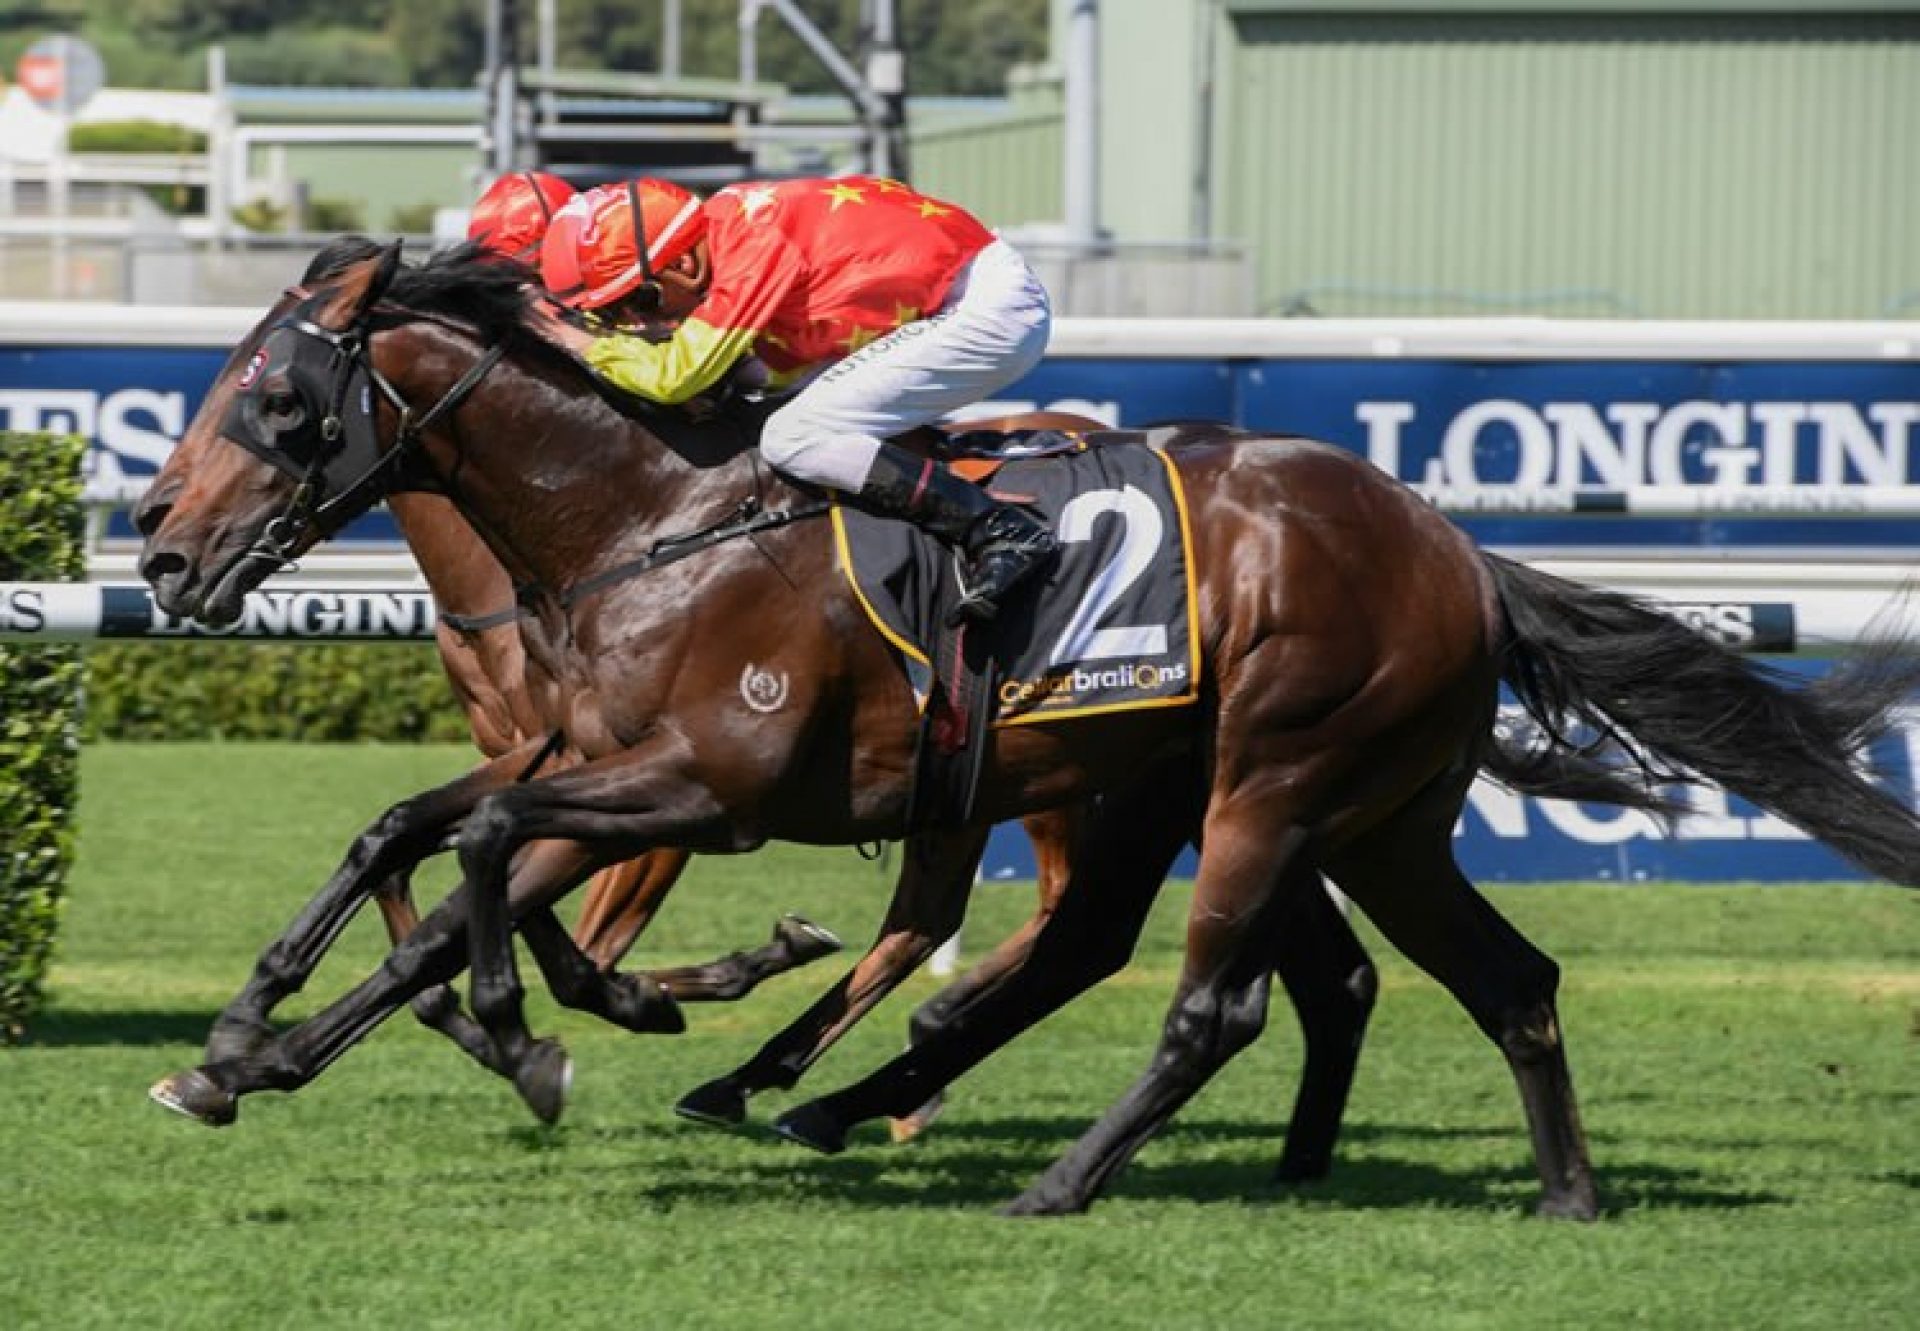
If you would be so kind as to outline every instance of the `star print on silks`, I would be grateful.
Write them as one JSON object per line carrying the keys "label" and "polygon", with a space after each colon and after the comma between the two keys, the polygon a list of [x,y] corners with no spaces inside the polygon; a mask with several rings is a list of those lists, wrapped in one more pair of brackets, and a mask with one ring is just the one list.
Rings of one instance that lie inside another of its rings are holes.
{"label": "star print on silks", "polygon": [[913,193],[911,187],[899,181],[886,178],[877,178],[874,182],[876,188],[884,195],[896,193]]}
{"label": "star print on silks", "polygon": [[849,336],[840,340],[838,344],[845,349],[849,355],[853,354],[879,338],[878,332],[855,325],[851,330]]}
{"label": "star print on silks", "polygon": [[948,215],[952,212],[952,208],[942,206],[928,199],[923,198],[918,206],[919,215],[924,219]]}
{"label": "star print on silks", "polygon": [[759,186],[738,193],[740,211],[750,220],[756,219],[760,214],[774,205],[778,199],[772,187]]}
{"label": "star print on silks", "polygon": [[830,211],[835,212],[845,203],[865,204],[866,200],[860,188],[843,184],[835,184],[823,192],[833,200]]}
{"label": "star print on silks", "polygon": [[896,325],[903,325],[918,320],[921,316],[920,308],[895,303],[893,314]]}

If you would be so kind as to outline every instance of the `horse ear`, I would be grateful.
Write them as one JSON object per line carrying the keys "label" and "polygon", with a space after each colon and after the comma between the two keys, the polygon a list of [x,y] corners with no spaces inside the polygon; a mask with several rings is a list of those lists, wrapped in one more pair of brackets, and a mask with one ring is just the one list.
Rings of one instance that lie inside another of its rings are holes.
{"label": "horse ear", "polygon": [[328,327],[341,328],[349,326],[385,292],[401,266],[404,241],[397,240],[389,246],[382,247],[365,258],[343,268],[329,284],[328,298],[318,313],[321,322]]}

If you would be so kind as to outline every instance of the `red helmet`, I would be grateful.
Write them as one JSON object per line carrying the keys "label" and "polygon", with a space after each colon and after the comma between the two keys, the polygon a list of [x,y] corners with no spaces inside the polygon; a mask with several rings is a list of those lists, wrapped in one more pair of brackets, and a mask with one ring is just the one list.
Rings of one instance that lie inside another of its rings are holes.
{"label": "red helmet", "polygon": [[540,245],[555,214],[578,193],[565,181],[550,174],[529,171],[509,174],[498,178],[479,199],[472,212],[466,239],[494,254],[531,264],[537,262]]}
{"label": "red helmet", "polygon": [[560,302],[573,308],[597,309],[624,297],[687,252],[705,235],[706,220],[699,198],[679,186],[659,179],[644,178],[620,184],[603,185],[581,194],[556,215],[541,250],[540,265],[544,285]]}

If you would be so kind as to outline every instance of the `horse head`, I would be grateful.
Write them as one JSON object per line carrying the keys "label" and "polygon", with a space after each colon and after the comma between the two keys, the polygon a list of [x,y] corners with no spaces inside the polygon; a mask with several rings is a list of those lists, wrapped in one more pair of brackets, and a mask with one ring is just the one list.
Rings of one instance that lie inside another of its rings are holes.
{"label": "horse head", "polygon": [[353,481],[378,467],[382,451],[375,434],[371,403],[347,402],[347,396],[367,392],[366,365],[358,350],[372,308],[399,268],[400,249],[350,237],[317,255],[301,285],[283,294],[236,348],[133,517],[145,540],[139,568],[164,610],[218,625],[238,619],[246,592],[374,502],[376,489]]}

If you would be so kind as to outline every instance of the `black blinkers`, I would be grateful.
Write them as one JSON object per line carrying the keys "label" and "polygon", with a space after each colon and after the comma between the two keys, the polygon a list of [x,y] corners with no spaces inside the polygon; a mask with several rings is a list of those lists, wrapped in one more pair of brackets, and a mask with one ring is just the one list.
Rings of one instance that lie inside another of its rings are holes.
{"label": "black blinkers", "polygon": [[354,514],[337,510],[359,481],[379,469],[383,454],[376,430],[373,390],[366,360],[355,335],[328,333],[295,314],[275,326],[241,372],[236,395],[221,426],[222,435],[286,474],[313,487],[314,516],[324,532],[330,532]]}

